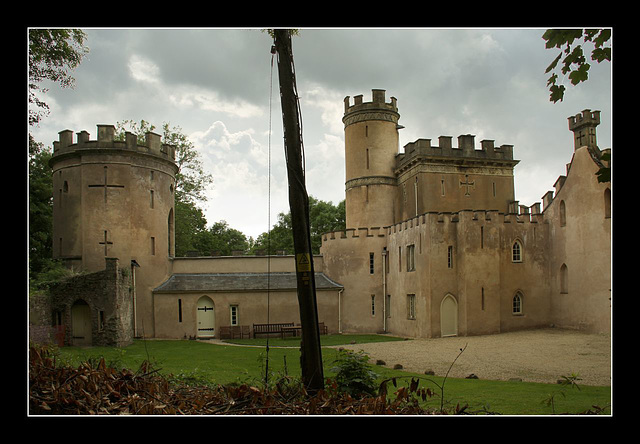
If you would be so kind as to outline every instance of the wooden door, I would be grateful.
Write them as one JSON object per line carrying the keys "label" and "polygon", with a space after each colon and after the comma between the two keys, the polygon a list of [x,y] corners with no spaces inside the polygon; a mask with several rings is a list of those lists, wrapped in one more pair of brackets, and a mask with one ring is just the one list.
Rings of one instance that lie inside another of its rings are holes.
{"label": "wooden door", "polygon": [[71,311],[72,333],[72,344],[75,346],[88,346],[92,345],[92,335],[91,312],[89,305],[83,301],[77,301],[72,307]]}
{"label": "wooden door", "polygon": [[197,307],[197,336],[200,338],[210,338],[215,336],[215,312],[213,302],[209,297],[203,296],[198,300]]}

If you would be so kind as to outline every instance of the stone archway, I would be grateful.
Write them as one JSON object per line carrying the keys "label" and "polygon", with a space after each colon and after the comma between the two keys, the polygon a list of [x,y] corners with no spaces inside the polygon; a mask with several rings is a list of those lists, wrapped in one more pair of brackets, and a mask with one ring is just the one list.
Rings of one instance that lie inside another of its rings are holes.
{"label": "stone archway", "polygon": [[457,336],[458,332],[458,304],[455,298],[451,294],[447,294],[441,303],[440,315],[441,333],[441,337],[453,336]]}

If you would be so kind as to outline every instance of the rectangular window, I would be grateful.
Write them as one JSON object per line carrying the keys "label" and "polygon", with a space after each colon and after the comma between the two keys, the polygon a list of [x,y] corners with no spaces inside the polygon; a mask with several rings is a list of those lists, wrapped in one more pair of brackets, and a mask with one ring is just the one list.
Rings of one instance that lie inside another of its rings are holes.
{"label": "rectangular window", "polygon": [[151,255],[155,255],[156,246],[155,243],[155,237],[151,237]]}
{"label": "rectangular window", "polygon": [[372,252],[370,252],[369,263],[369,270],[370,274],[374,274],[374,253]]}
{"label": "rectangular window", "polygon": [[412,320],[416,319],[415,302],[415,294],[408,294],[407,297],[407,318],[411,320]]}
{"label": "rectangular window", "polygon": [[444,179],[441,179],[441,195],[444,196],[445,196],[445,183]]}
{"label": "rectangular window", "polygon": [[182,320],[182,300],[180,299],[178,299],[178,320],[181,324]]}
{"label": "rectangular window", "polygon": [[150,190],[150,208],[153,209],[154,207],[154,191],[152,190]]}
{"label": "rectangular window", "polygon": [[492,183],[493,193],[493,197],[496,197],[496,186],[495,182]]}
{"label": "rectangular window", "polygon": [[481,249],[483,249],[484,245],[484,228],[482,225],[480,228],[480,237]]}
{"label": "rectangular window", "polygon": [[104,330],[105,322],[105,314],[103,310],[99,311],[98,328],[99,331],[103,331]]}
{"label": "rectangular window", "polygon": [[485,294],[483,286],[481,289],[481,308],[484,312],[485,308]]}
{"label": "rectangular window", "polygon": [[448,262],[448,268],[453,268],[453,246],[448,246],[447,260]]}
{"label": "rectangular window", "polygon": [[409,245],[407,248],[407,271],[414,271],[415,269],[415,245]]}
{"label": "rectangular window", "polygon": [[371,294],[371,316],[375,316],[375,294]]}
{"label": "rectangular window", "polygon": [[369,149],[366,149],[366,169],[369,169],[370,167],[369,153]]}
{"label": "rectangular window", "polygon": [[399,271],[402,271],[402,265],[401,261],[402,255],[402,249],[400,245],[398,248],[399,255],[398,257]]}
{"label": "rectangular window", "polygon": [[239,325],[238,318],[238,306],[236,305],[230,305],[230,324],[231,326],[235,326]]}

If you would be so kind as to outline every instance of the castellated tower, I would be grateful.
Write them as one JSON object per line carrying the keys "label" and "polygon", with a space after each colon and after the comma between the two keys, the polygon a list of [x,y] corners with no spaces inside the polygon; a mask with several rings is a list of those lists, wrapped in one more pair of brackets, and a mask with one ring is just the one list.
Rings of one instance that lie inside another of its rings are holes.
{"label": "castellated tower", "polygon": [[569,128],[574,134],[574,151],[584,146],[588,147],[592,150],[597,147],[596,128],[600,123],[600,111],[592,111],[587,109],[582,112],[568,118]]}
{"label": "castellated tower", "polygon": [[386,103],[384,90],[372,89],[372,102],[363,102],[362,95],[354,96],[354,105],[350,105],[349,95],[344,100],[345,111],[343,121],[345,128],[346,210],[346,228],[377,227],[391,226],[394,221],[394,202],[396,194],[396,178],[394,173],[395,161],[399,143],[398,128],[399,115],[395,97]]}
{"label": "castellated tower", "polygon": [[50,162],[53,174],[53,220],[54,258],[63,260],[68,266],[87,272],[96,272],[105,269],[107,259],[117,258],[120,267],[129,269],[135,277],[132,291],[137,300],[134,310],[135,335],[153,336],[153,312],[151,302],[151,289],[169,273],[169,257],[174,256],[174,198],[176,166],[175,161],[175,147],[161,143],[160,135],[147,132],[145,144],[139,145],[136,135],[127,132],[124,141],[115,141],[115,127],[111,125],[97,125],[97,140],[89,140],[89,133],[83,131],[77,134],[77,142],[73,143],[73,131],[67,130],[59,132],[59,141],[54,142],[54,152]]}

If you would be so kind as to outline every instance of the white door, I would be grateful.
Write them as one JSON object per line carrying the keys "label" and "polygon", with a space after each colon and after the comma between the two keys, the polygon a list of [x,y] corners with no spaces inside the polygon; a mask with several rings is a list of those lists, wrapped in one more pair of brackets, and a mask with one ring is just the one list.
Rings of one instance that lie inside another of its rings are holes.
{"label": "white door", "polygon": [[213,302],[208,296],[203,296],[198,300],[197,307],[197,336],[200,338],[209,338],[214,337],[215,329],[215,314]]}
{"label": "white door", "polygon": [[441,314],[440,318],[441,324],[441,337],[452,336],[456,336],[458,332],[458,309],[457,302],[452,295],[446,295],[441,304]]}
{"label": "white door", "polygon": [[72,338],[72,344],[75,346],[88,346],[92,345],[91,313],[89,305],[83,301],[78,301],[71,307]]}

